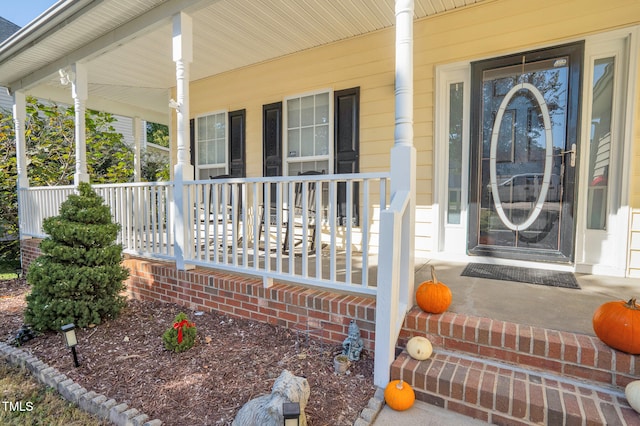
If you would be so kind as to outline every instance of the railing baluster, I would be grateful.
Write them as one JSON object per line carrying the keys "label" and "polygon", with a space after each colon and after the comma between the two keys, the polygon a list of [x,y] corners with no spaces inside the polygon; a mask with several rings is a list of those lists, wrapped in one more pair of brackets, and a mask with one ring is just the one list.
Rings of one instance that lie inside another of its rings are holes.
{"label": "railing baluster", "polygon": [[363,203],[360,226],[361,225],[362,240],[361,244],[362,260],[362,273],[361,284],[365,289],[368,285],[368,268],[369,246],[369,214],[371,206],[369,197],[370,185],[369,186],[370,180],[366,179],[363,182]]}

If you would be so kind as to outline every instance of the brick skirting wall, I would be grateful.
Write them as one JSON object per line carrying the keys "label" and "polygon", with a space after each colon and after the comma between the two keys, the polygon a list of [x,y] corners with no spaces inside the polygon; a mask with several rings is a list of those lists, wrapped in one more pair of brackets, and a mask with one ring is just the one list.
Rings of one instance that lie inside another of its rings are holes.
{"label": "brick skirting wall", "polygon": [[[198,268],[186,271],[177,271],[174,263],[125,256],[124,265],[130,272],[130,278],[126,281],[128,298],[179,304],[190,309],[208,312],[216,311],[232,317],[251,319],[305,332],[328,343],[340,345],[347,336],[349,323],[353,318],[360,328],[366,350],[373,356],[375,332],[375,298],[336,292],[285,283],[275,282],[271,288],[264,288],[262,279],[258,277],[227,272],[206,268]],[[30,262],[40,255],[38,239],[28,239],[21,242],[23,267],[26,271]]]}

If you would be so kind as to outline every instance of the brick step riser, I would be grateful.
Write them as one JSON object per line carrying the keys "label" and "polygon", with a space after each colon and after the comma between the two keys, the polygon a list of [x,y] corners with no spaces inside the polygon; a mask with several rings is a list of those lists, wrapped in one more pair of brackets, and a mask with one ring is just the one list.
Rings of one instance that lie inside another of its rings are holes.
{"label": "brick step riser", "polygon": [[640,375],[640,357],[612,349],[600,341],[597,337],[530,326],[448,312],[438,315],[433,315],[422,312],[419,308],[414,308],[406,317],[398,342],[398,349],[404,348],[410,338],[417,335],[427,337],[436,348],[468,354],[472,356],[490,359],[610,386],[616,386],[622,388]]}
{"label": "brick step riser", "polygon": [[439,352],[427,361],[418,362],[403,352],[393,364],[391,373],[392,379],[401,378],[414,387],[417,399],[453,411],[494,424],[503,425],[528,425],[532,424],[557,425],[624,425],[635,426],[640,425],[640,416],[629,407],[622,392],[593,386],[584,386],[578,381],[558,379],[549,374],[543,375],[522,369],[513,369],[507,364],[491,363]]}

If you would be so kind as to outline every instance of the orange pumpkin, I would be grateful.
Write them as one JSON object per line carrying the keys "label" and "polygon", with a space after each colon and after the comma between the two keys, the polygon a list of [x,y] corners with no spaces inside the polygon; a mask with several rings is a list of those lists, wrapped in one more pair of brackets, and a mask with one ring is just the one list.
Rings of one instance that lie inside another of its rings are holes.
{"label": "orange pumpkin", "polygon": [[598,308],[595,312],[592,320],[595,333],[604,343],[615,349],[635,355],[640,354],[640,305],[636,304],[636,299],[633,298],[627,302],[621,301],[614,301],[605,303]]}
{"label": "orange pumpkin", "polygon": [[426,281],[420,284],[416,292],[416,302],[423,311],[434,314],[439,314],[445,312],[451,304],[452,298],[451,290],[445,284],[438,281],[435,272],[435,268],[430,264],[432,281]]}
{"label": "orange pumpkin", "polygon": [[411,386],[401,380],[393,380],[386,386],[384,394],[385,402],[393,409],[397,411],[403,411],[413,406],[415,399],[415,393]]}

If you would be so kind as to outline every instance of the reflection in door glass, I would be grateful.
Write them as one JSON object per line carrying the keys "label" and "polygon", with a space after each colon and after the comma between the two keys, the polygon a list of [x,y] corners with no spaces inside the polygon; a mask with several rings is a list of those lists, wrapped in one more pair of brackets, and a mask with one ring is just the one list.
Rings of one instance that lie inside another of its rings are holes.
{"label": "reflection in door glass", "polygon": [[613,98],[614,74],[614,57],[600,59],[595,61],[593,71],[593,88],[590,143],[590,150],[587,207],[587,228],[592,229],[606,230],[606,222],[609,168],[612,139],[611,134],[611,125]]}
{"label": "reflection in door glass", "polygon": [[[561,57],[546,60],[484,71],[482,91],[482,160],[480,166],[481,190],[479,226],[479,243],[487,245],[555,250],[559,249],[559,227],[561,212],[563,157],[562,153],[565,149],[567,130],[568,57]],[[491,163],[495,163],[495,182],[491,182],[490,171]],[[546,112],[551,126],[551,131],[547,133],[544,123]],[[545,200],[538,200],[543,194],[544,182],[548,182]],[[539,92],[544,100],[544,106],[539,103],[534,92]],[[495,158],[491,159],[492,138],[495,146]],[[546,162],[551,162],[549,170],[545,173]],[[535,87],[527,91],[525,82]],[[493,137],[496,125],[498,133],[497,137]],[[498,213],[498,209],[503,213],[504,221]],[[535,220],[527,221],[533,213]],[[492,194],[492,188],[496,189],[498,194]],[[505,108],[500,115],[499,108]]]}
{"label": "reflection in door glass", "polygon": [[455,83],[450,85],[449,98],[449,149],[448,153],[449,157],[448,194],[447,219],[447,224],[460,224],[462,183],[461,181],[462,173],[462,143],[463,121],[463,94],[464,90],[463,83]]}

